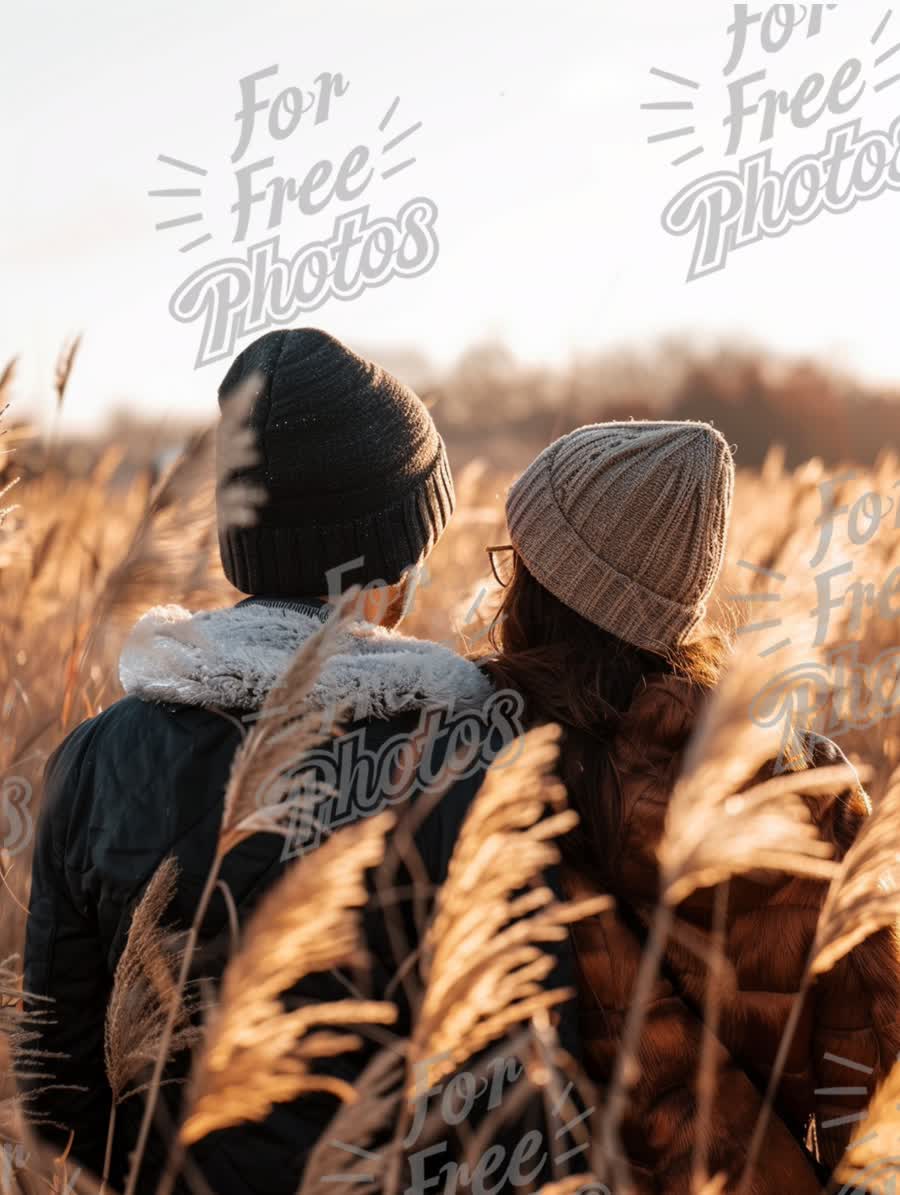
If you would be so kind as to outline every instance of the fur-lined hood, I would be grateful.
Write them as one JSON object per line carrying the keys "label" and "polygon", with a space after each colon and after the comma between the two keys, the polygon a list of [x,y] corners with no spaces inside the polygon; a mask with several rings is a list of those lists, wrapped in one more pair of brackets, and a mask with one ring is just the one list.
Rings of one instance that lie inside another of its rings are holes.
{"label": "fur-lined hood", "polygon": [[[124,646],[119,665],[119,678],[126,693],[146,700],[245,710],[257,710],[300,646],[323,624],[316,614],[293,607],[252,602],[194,614],[177,605],[158,606],[148,611],[134,626]],[[477,666],[437,643],[415,639],[361,620],[351,622],[341,636],[335,654],[328,659],[309,696],[309,708],[329,710],[349,700],[353,719],[386,719],[409,710],[437,707],[461,710],[480,707],[493,692],[490,682]]]}

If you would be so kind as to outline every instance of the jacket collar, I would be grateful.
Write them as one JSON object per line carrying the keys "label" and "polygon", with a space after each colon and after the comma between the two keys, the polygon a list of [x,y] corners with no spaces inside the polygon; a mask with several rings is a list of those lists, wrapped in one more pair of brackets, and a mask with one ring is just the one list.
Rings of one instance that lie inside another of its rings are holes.
{"label": "jacket collar", "polygon": [[327,621],[330,608],[322,599],[316,597],[304,598],[292,598],[270,597],[262,595],[254,595],[244,599],[236,604],[235,608],[242,608],[252,605],[259,605],[277,609],[290,609],[316,618],[323,622]]}
{"label": "jacket collar", "polygon": [[[154,607],[134,625],[120,656],[119,676],[126,693],[150,701],[244,710],[257,710],[300,646],[323,624],[321,609],[306,610],[307,599],[291,602],[253,598],[233,607],[193,613],[177,605]],[[477,666],[440,644],[415,639],[361,620],[352,622],[340,633],[335,652],[326,662],[308,697],[309,709],[330,709],[349,701],[353,719],[385,719],[407,711],[426,708],[472,709],[481,706],[493,692],[489,681]]]}

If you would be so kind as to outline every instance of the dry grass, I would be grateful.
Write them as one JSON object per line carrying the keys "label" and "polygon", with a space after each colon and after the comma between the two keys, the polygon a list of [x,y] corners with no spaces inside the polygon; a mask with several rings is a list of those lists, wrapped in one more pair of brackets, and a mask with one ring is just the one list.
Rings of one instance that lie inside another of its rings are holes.
{"label": "dry grass", "polygon": [[[900,856],[900,714],[877,706],[872,664],[896,645],[896,619],[889,600],[836,605],[824,630],[812,612],[825,596],[823,572],[850,563],[852,572],[834,575],[834,594],[858,582],[881,589],[900,563],[900,541],[891,515],[872,533],[870,492],[896,498],[897,460],[886,453],[875,468],[838,482],[833,506],[859,510],[852,536],[846,514],[838,514],[828,550],[817,561],[825,470],[815,461],[789,472],[774,451],[760,473],[740,473],[727,563],[713,614],[728,625],[781,622],[738,637],[733,665],[695,738],[672,806],[661,855],[664,900],[643,977],[652,982],[666,936],[668,910],[690,890],[765,866],[833,880],[811,969],[826,971],[865,934],[897,921]],[[232,449],[201,435],[158,483],[145,472],[122,478],[115,443],[84,478],[73,478],[47,453],[47,468],[20,486],[0,528],[0,767],[10,792],[32,793],[20,815],[33,822],[39,812],[41,772],[49,752],[71,728],[117,699],[116,658],[123,634],[137,614],[161,600],[194,607],[227,604],[237,597],[217,571],[213,494],[253,450],[238,433],[242,405],[236,401]],[[450,1069],[511,1027],[535,1022],[560,995],[540,990],[548,966],[539,944],[566,934],[566,922],[586,911],[553,904],[542,888],[512,895],[555,854],[551,839],[569,824],[552,773],[554,735],[536,735],[506,779],[488,781],[461,840],[424,943],[424,999],[401,1061],[381,1055],[338,1114],[341,1138],[361,1142],[397,1115],[416,1065],[440,1055]],[[353,1044],[345,1025],[389,1020],[391,1005],[361,1002],[288,1014],[278,997],[309,967],[334,964],[355,951],[362,871],[377,862],[390,819],[376,819],[345,833],[289,872],[246,930],[205,1029],[182,1136],[187,1143],[218,1127],[263,1116],[271,1103],[307,1089],[312,1058]],[[477,462],[458,473],[459,513],[422,577],[403,629],[466,649],[478,648],[497,597],[483,546],[505,541],[501,499],[509,480]],[[172,965],[160,921],[175,877],[162,868],[135,916],[135,936],[120,965],[108,1028],[108,1068],[117,1099],[144,1085],[150,1060],[158,1062],[181,1039],[186,966]],[[787,714],[839,740],[854,762],[865,769],[877,814],[858,844],[838,867],[814,833],[806,805],[823,779],[790,773],[746,789],[761,763],[783,748]],[[337,632],[338,619],[294,666],[234,762],[219,858],[247,833],[284,827],[281,816],[244,799],[322,734],[296,712]],[[6,804],[0,824],[0,959],[9,959],[0,976],[0,1132],[11,1138],[24,1133],[9,1068],[9,1038],[22,1029],[15,1014],[31,854]],[[626,1050],[597,1143],[600,1162],[618,1163],[617,1129],[628,1084]],[[24,1172],[4,1178],[2,1190],[47,1189],[53,1172],[32,1142]],[[884,1132],[896,1133],[896,1072],[869,1112]],[[229,519],[247,520],[259,495],[236,486],[227,505]],[[77,343],[59,364],[58,401],[77,362]],[[858,1144],[849,1151],[843,1174],[877,1162]],[[724,1189],[697,1160],[697,1192]],[[837,671],[842,651],[855,653],[856,673]],[[642,1015],[639,990],[630,1031],[632,1048]],[[558,811],[538,823],[538,805],[547,799]],[[313,1159],[310,1174],[329,1172],[334,1163]],[[545,1195],[563,1195],[570,1187],[555,1183]],[[768,650],[789,635],[790,646]]]}
{"label": "dry grass", "polygon": [[171,1008],[175,1007],[176,1029],[172,1042],[173,1051],[193,1042],[188,1008],[176,992],[173,971],[176,952],[169,948],[161,920],[176,889],[177,865],[170,856],[157,869],[134,913],[125,947],[117,965],[105,1024],[105,1068],[115,1104],[142,1089],[133,1085],[153,1063],[160,1047],[163,1029]]}
{"label": "dry grass", "polygon": [[243,943],[224,972],[220,1002],[210,1018],[204,1047],[199,1051],[181,1135],[187,1145],[220,1128],[264,1118],[274,1103],[288,1101],[307,1091],[328,1091],[346,1101],[355,1101],[355,1090],[342,1079],[311,1073],[310,1062],[359,1048],[357,1036],[325,1027],[394,1022],[397,1013],[392,1003],[349,999],[286,1010],[280,997],[307,974],[341,966],[355,959],[360,949],[356,912],[367,900],[362,874],[382,860],[385,836],[395,821],[392,813],[383,813],[334,836],[319,849],[296,863],[269,893],[247,927]]}
{"label": "dry grass", "polygon": [[859,1127],[835,1175],[835,1182],[847,1184],[851,1189],[862,1186],[885,1191],[895,1190],[900,1176],[900,1058],[890,1074],[873,1097],[865,1120]]}
{"label": "dry grass", "polygon": [[[534,887],[516,896],[534,876],[559,859],[551,840],[571,828],[577,817],[564,806],[564,789],[551,775],[557,752],[559,732],[554,726],[528,733],[515,759],[490,769],[456,845],[448,876],[437,898],[435,913],[425,936],[424,963],[426,990],[410,1045],[410,1098],[417,1083],[431,1087],[486,1045],[560,1001],[566,993],[546,990],[542,984],[553,964],[537,943],[564,939],[568,922],[608,909],[609,897],[588,898],[575,904],[558,904],[547,887]],[[541,817],[548,802],[560,810],[548,818]]]}

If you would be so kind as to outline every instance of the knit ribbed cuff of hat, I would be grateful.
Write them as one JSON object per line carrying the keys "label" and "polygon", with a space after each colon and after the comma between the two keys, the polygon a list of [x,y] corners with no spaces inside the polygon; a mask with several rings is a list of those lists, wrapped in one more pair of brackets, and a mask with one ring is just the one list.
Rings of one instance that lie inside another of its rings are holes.
{"label": "knit ribbed cuff of hat", "polygon": [[[426,559],[454,513],[455,499],[452,477],[443,442],[432,467],[399,502],[344,522],[317,525],[312,522],[297,526],[278,526],[265,523],[265,507],[260,513],[260,521],[252,526],[232,526],[218,531],[220,552],[226,576],[237,589],[250,595],[264,593],[329,596],[356,583],[397,583],[408,570]],[[373,575],[373,562],[377,562],[377,575]],[[363,558],[353,569],[350,564]]]}
{"label": "knit ribbed cuff of hat", "polygon": [[705,614],[705,603],[685,605],[654,592],[617,570],[597,554],[597,550],[584,542],[555,502],[551,474],[552,458],[548,452],[530,467],[529,485],[513,489],[506,504],[509,539],[529,571],[541,585],[590,622],[636,646],[660,654],[686,641]]}

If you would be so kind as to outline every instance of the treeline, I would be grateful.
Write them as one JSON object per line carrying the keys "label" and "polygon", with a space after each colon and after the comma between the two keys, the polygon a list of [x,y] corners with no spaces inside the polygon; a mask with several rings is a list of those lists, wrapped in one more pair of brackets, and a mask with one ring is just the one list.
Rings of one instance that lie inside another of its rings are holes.
{"label": "treeline", "polygon": [[710,421],[738,448],[741,465],[759,466],[773,442],[782,444],[789,466],[818,455],[828,466],[848,461],[869,466],[883,448],[900,445],[900,390],[870,388],[816,360],[788,361],[755,349],[727,347],[704,352],[680,343],[666,342],[647,354],[616,353],[581,360],[560,371],[524,368],[499,347],[484,347],[466,355],[452,371],[427,389],[428,399],[457,460],[481,453],[514,467],[543,444],[583,423],[617,419],[700,419]]}
{"label": "treeline", "polygon": [[[882,449],[900,444],[900,389],[876,389],[816,360],[787,360],[753,347],[722,347],[704,350],[680,341],[667,340],[648,351],[607,352],[575,359],[564,368],[526,366],[498,344],[475,346],[441,375],[418,353],[370,353],[412,385],[430,406],[457,465],[481,455],[500,469],[517,469],[551,440],[584,423],[618,419],[700,419],[712,422],[737,447],[740,465],[759,466],[772,444],[780,444],[791,467],[816,455],[830,467],[845,462],[871,466]],[[124,478],[140,467],[165,468],[195,427],[168,412],[163,419],[129,408],[116,413],[99,436],[48,443],[16,432],[13,411],[5,413],[6,447],[15,439],[15,452],[0,459],[0,479],[11,470],[27,477],[51,467],[82,475],[94,468],[104,451],[121,457],[113,468]]]}

